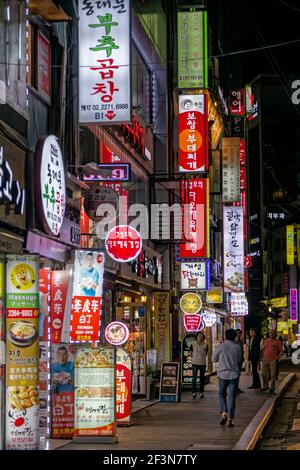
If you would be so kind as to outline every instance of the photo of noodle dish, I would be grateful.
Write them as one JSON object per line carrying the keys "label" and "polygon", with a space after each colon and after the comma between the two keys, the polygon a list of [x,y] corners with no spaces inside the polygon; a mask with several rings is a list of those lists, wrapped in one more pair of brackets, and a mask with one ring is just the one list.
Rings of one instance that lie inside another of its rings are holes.
{"label": "photo of noodle dish", "polygon": [[23,347],[32,345],[37,338],[38,334],[36,327],[30,322],[24,320],[20,320],[11,324],[9,331],[9,338],[12,343],[18,346]]}

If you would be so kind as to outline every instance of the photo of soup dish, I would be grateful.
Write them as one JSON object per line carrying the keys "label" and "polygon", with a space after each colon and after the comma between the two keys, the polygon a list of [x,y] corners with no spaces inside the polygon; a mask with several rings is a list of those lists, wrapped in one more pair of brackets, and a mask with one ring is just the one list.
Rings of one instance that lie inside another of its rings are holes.
{"label": "photo of soup dish", "polygon": [[10,326],[9,333],[11,342],[20,346],[23,345],[29,346],[28,345],[32,344],[37,337],[37,331],[35,327],[32,323],[25,321],[20,320],[14,323]]}

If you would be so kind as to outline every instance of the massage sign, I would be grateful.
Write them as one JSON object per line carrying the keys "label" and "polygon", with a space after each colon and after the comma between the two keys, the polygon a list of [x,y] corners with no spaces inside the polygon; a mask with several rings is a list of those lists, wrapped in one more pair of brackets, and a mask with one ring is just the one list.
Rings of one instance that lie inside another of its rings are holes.
{"label": "massage sign", "polygon": [[7,255],[6,276],[7,281],[6,290],[6,402],[6,449],[29,450],[37,450],[39,443],[39,418],[38,414],[39,408],[38,376],[39,372],[39,343],[38,339],[39,311],[39,281],[38,277],[39,257],[35,255]]}
{"label": "massage sign", "polygon": [[78,0],[79,22],[79,122],[84,123],[118,123],[131,121],[130,74],[131,73],[130,54],[130,0],[90,1]]}
{"label": "massage sign", "polygon": [[40,222],[45,232],[51,235],[58,236],[63,222],[65,212],[66,196],[65,178],[64,165],[61,151],[56,137],[51,135],[38,141],[35,154],[35,179],[36,199]]}

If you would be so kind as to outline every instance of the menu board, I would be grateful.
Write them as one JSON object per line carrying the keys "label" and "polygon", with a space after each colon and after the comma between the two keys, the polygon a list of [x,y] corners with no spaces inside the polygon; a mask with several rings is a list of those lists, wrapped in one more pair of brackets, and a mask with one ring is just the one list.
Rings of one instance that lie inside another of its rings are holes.
{"label": "menu board", "polygon": [[115,407],[115,395],[114,391],[115,383],[115,353],[113,349],[107,348],[81,348],[76,350],[75,363],[75,395],[74,424],[74,437],[94,437],[115,436],[116,432]]}
{"label": "menu board", "polygon": [[[192,382],[192,363],[191,350],[191,346],[195,341],[196,343],[196,334],[188,333],[190,334],[185,335],[182,341],[182,362],[181,379],[181,383],[184,384],[191,384]],[[197,377],[197,382],[199,382],[201,378]]]}
{"label": "menu board", "polygon": [[177,362],[163,363],[161,369],[160,392],[160,402],[178,402],[179,378],[179,374],[180,364]]}

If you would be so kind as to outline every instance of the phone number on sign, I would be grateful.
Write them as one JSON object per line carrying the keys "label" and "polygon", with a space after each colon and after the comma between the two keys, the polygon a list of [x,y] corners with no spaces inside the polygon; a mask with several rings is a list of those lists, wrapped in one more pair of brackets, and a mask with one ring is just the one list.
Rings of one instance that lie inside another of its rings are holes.
{"label": "phone number on sign", "polygon": [[86,111],[97,110],[97,111],[102,110],[104,111],[122,109],[128,109],[129,106],[128,103],[123,103],[119,104],[116,104],[115,106],[111,104],[105,104],[85,105],[81,105],[81,109],[82,111]]}

